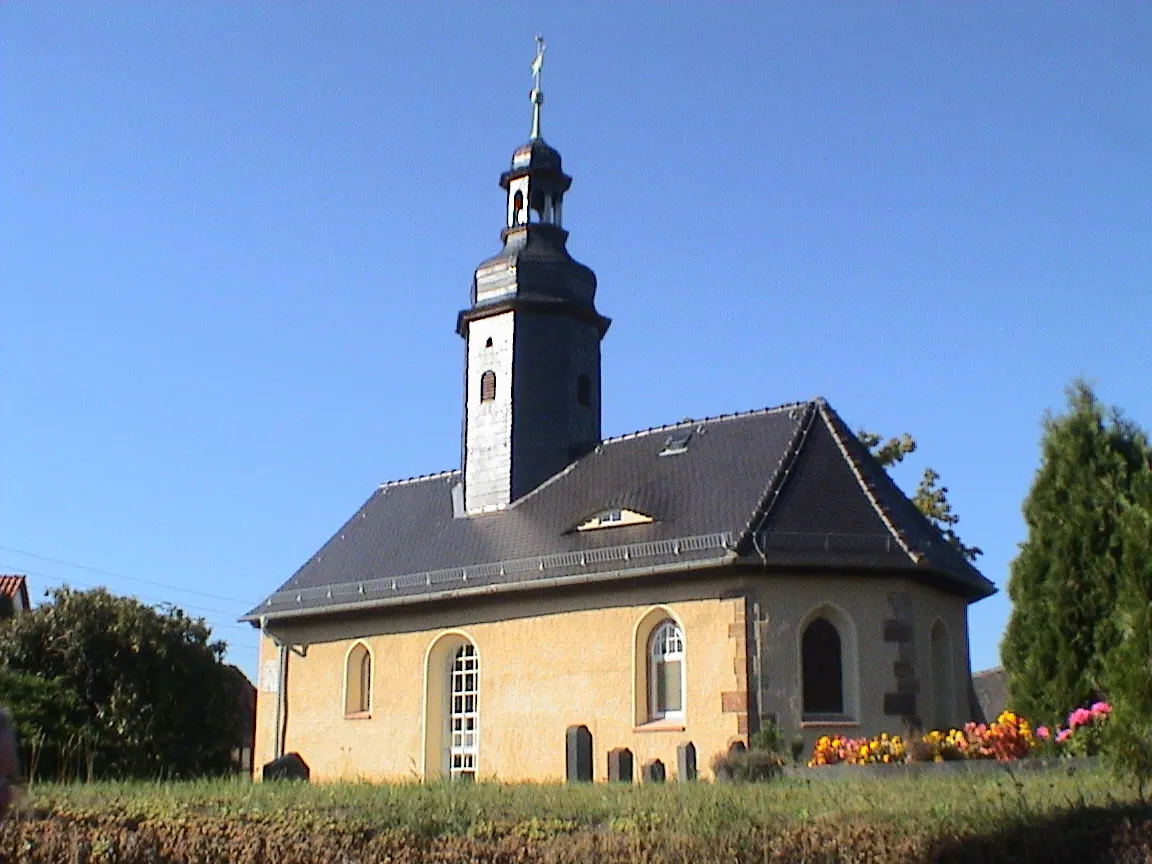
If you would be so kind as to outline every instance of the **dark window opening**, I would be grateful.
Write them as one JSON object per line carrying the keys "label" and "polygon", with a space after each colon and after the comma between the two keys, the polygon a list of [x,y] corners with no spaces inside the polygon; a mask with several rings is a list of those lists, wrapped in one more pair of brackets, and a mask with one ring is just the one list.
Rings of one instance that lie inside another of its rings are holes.
{"label": "dark window opening", "polygon": [[496,373],[490,370],[483,373],[480,383],[480,396],[481,402],[494,401],[496,394]]}
{"label": "dark window opening", "polygon": [[490,336],[486,339],[485,346],[487,348],[491,348],[493,345],[493,340]]}
{"label": "dark window opening", "polygon": [[523,224],[525,220],[524,215],[524,196],[522,191],[518,190],[514,195],[513,204],[513,215],[512,226]]}
{"label": "dark window opening", "polygon": [[576,396],[578,404],[587,407],[591,407],[592,402],[591,385],[590,379],[588,375],[582,374],[577,378],[577,392]]}
{"label": "dark window opening", "polygon": [[803,714],[842,714],[844,710],[841,641],[836,627],[824,618],[817,618],[808,625],[802,637]]}

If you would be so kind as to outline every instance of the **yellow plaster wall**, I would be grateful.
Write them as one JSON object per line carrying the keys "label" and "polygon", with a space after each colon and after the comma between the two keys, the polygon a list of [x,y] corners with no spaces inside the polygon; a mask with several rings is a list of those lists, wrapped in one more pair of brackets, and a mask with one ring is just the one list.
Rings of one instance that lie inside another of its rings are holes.
{"label": "yellow plaster wall", "polygon": [[[553,781],[565,778],[565,730],[569,725],[586,724],[593,736],[595,779],[606,780],[608,749],[625,746],[633,751],[637,779],[643,762],[662,759],[670,779],[675,772],[677,744],[695,743],[700,774],[707,777],[710,759],[744,731],[740,715],[732,712],[733,691],[744,689],[744,600],[734,579],[681,583],[556,595],[382,612],[369,618],[273,629],[289,641],[306,647],[305,656],[289,655],[285,752],[298,751],[311,767],[313,779],[415,780],[433,776],[440,758],[425,772],[424,747],[426,701],[425,658],[431,646],[444,632],[463,634],[475,644],[480,657],[480,736],[478,771],[480,779]],[[644,700],[643,676],[634,666],[635,627],[658,604],[679,620],[685,630],[685,717],[682,726],[654,731],[635,724],[636,700]],[[371,718],[346,720],[343,713],[344,658],[358,638],[374,653]],[[255,765],[263,765],[272,755],[276,696],[260,682]],[[275,666],[276,649],[266,637],[261,644],[261,673]]]}

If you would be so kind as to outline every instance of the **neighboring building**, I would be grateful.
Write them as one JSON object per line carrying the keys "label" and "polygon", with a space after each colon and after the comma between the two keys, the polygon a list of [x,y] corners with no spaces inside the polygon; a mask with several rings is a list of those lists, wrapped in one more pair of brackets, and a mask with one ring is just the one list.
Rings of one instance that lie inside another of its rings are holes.
{"label": "neighboring building", "polygon": [[253,769],[253,756],[255,736],[256,702],[256,688],[242,671],[234,665],[228,665],[228,671],[236,705],[236,715],[238,719],[233,738],[232,757],[233,768],[239,773],[251,774]]}
{"label": "neighboring building", "polygon": [[568,254],[560,214],[570,182],[558,153],[539,136],[539,79],[533,89],[533,132],[499,180],[507,195],[501,252],[476,268],[469,305],[456,320],[466,346],[461,469],[384,484],[295,575],[244,619],[262,627],[255,764],[298,751],[318,779],[403,779],[454,776],[544,781],[564,778],[566,729],[583,724],[591,733],[596,779],[606,779],[609,749],[629,748],[638,766],[656,758],[674,770],[678,746],[693,742],[703,777],[710,760],[772,717],[789,736],[897,731],[916,715],[928,726],[956,725],[970,718],[967,606],[995,590],[916,510],[827,402],[820,399],[659,427],[601,440],[601,343],[610,322],[595,307],[596,277]]}
{"label": "neighboring building", "polygon": [[26,576],[11,574],[0,574],[0,596],[7,598],[7,602],[11,603],[14,613],[18,614],[31,610]]}
{"label": "neighboring building", "polygon": [[975,719],[981,722],[992,722],[1008,707],[1007,684],[1006,677],[1003,667],[998,666],[974,673],[972,677],[972,683],[975,697],[979,710]]}

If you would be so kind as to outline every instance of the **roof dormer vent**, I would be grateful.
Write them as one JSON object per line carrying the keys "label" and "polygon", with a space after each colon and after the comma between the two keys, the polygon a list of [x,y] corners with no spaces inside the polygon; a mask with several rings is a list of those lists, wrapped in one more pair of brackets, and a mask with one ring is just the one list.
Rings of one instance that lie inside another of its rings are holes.
{"label": "roof dormer vent", "polygon": [[677,431],[668,437],[663,448],[658,455],[663,456],[677,455],[687,451],[690,440],[693,434],[691,430]]}

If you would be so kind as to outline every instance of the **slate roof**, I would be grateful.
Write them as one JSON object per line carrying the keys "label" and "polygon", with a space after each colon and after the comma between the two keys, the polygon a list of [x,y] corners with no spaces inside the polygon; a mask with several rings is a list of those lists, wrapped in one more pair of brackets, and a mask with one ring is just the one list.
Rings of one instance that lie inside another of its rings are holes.
{"label": "slate roof", "polygon": [[[973,600],[988,596],[996,589],[941,537],[904,495],[824,399],[652,428],[610,439],[502,511],[481,515],[457,515],[452,490],[462,482],[459,470],[383,484],[338,532],[277,591],[241,619],[292,617],[582,581],[610,580],[747,563],[762,567],[860,568],[869,571],[903,571]],[[596,513],[622,507],[652,516],[653,523],[586,531],[574,529]],[[685,452],[660,456],[672,437],[690,432]]]}

